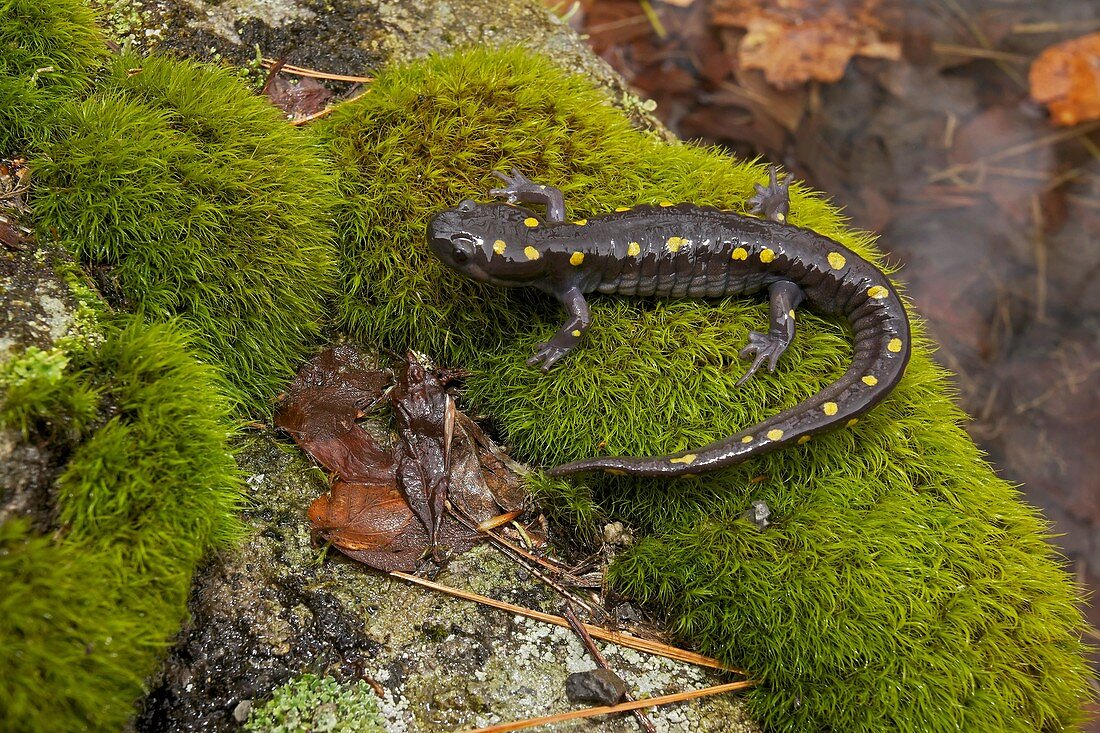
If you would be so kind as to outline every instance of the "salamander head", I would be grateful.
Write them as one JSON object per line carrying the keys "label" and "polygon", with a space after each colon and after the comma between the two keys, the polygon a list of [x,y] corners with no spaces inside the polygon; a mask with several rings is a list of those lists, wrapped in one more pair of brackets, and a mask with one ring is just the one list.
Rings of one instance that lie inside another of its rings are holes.
{"label": "salamander head", "polygon": [[527,244],[532,221],[538,221],[534,213],[524,208],[501,203],[479,204],[467,199],[457,207],[440,212],[430,220],[427,231],[428,244],[433,253],[447,266],[477,281],[500,286],[521,286],[543,275],[546,261],[528,255],[532,250]]}

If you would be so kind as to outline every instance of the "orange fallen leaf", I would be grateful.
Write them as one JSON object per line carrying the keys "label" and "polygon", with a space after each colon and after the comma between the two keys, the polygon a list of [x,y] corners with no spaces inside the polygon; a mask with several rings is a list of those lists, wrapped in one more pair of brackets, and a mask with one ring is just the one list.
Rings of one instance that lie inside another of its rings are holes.
{"label": "orange fallen leaf", "polygon": [[308,517],[315,532],[346,555],[375,568],[390,572],[398,570],[412,573],[429,546],[427,530],[416,517],[394,482],[387,484],[355,484],[337,480],[329,493],[319,497],[309,506]]}
{"label": "orange fallen leaf", "polygon": [[850,59],[857,55],[893,59],[900,59],[900,44],[883,40],[880,36],[884,26],[878,17],[881,0],[793,0],[780,4],[765,0],[715,0],[713,7],[714,25],[744,28],[746,33],[739,46],[738,57],[742,67],[762,70],[768,82],[780,89],[789,89],[811,80],[833,83],[842,77]]}
{"label": "orange fallen leaf", "polygon": [[1029,75],[1030,94],[1035,101],[1046,105],[1055,125],[1070,126],[1086,121],[1100,119],[1100,31],[1056,44],[1046,49],[1032,64]]}

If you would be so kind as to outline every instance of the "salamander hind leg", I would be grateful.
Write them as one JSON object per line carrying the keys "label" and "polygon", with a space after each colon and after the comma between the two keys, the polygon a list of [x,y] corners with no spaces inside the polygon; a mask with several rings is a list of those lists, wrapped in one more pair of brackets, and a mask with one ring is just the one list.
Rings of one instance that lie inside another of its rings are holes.
{"label": "salamander hind leg", "polygon": [[747,200],[750,212],[761,214],[767,219],[778,222],[786,222],[790,207],[789,196],[790,176],[785,176],[782,182],[777,181],[776,167],[773,165],[769,167],[769,182],[767,186],[755,184],[756,193]]}
{"label": "salamander hind leg", "polygon": [[792,281],[779,281],[769,286],[769,331],[765,334],[754,331],[750,332],[749,343],[738,353],[741,359],[752,359],[752,363],[745,375],[736,383],[739,387],[750,379],[763,364],[767,363],[769,371],[775,372],[778,360],[792,342],[796,332],[796,321],[795,310],[804,297],[802,290]]}

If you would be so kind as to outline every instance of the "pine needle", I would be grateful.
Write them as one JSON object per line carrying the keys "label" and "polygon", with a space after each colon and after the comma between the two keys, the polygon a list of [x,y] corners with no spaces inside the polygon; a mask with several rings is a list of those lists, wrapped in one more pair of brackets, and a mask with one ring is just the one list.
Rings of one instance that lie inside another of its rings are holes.
{"label": "pine needle", "polygon": [[[745,671],[730,667],[713,658],[621,632],[616,632],[589,624],[584,624],[585,629],[594,637],[615,644],[682,662],[744,675]],[[424,587],[456,597],[478,603],[565,628],[571,628],[567,620],[563,617],[536,611],[467,591],[439,584],[404,572],[394,571],[390,575]]]}
{"label": "pine needle", "polygon": [[571,711],[548,716],[504,723],[468,731],[465,733],[502,733],[569,720],[599,716],[622,712],[627,712],[643,708],[659,706],[742,689],[753,686],[757,682],[745,680],[689,691],[629,702],[611,706],[603,706]]}

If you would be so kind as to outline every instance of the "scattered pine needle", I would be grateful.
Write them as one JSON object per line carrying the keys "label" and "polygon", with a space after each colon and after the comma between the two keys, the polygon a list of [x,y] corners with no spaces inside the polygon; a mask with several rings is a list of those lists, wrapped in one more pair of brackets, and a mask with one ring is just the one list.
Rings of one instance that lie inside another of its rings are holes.
{"label": "scattered pine needle", "polygon": [[629,702],[611,706],[603,706],[571,711],[554,715],[504,723],[468,731],[465,733],[503,733],[541,725],[545,725],[568,720],[592,717],[663,705],[747,688],[757,684],[753,681],[745,680],[689,691]]}
{"label": "scattered pine needle", "polygon": [[[358,76],[329,73],[288,64],[284,64],[280,70],[287,73],[299,76],[323,79],[327,80],[366,83],[374,81],[373,77]],[[262,62],[267,69],[279,63],[277,59],[263,58]]]}
{"label": "scattered pine needle", "polygon": [[[727,666],[716,659],[668,645],[620,632],[611,631],[598,626],[584,624],[585,629],[594,637],[615,644],[682,662],[743,675],[748,675],[742,670]],[[571,628],[567,620],[562,617],[536,611],[474,593],[439,584],[413,575],[398,571],[394,571],[389,574],[415,584],[462,599],[478,603],[565,628]]]}
{"label": "scattered pine needle", "polygon": [[337,104],[331,105],[319,111],[304,117],[289,121],[292,126],[301,126],[329,115],[343,104],[349,102],[353,101],[370,92],[369,88],[362,93],[341,101]]}

